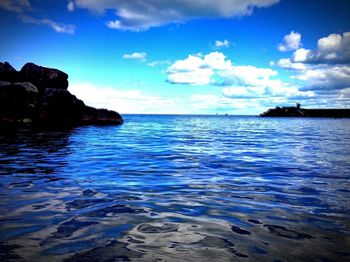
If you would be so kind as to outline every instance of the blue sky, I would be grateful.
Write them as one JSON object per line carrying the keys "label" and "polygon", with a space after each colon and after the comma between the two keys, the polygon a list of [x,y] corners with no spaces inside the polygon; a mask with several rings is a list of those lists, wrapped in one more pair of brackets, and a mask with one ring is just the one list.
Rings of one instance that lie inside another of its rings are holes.
{"label": "blue sky", "polygon": [[294,0],[197,0],[162,1],[156,0],[102,0],[98,1],[84,0],[63,1],[47,0],[1,0],[0,5],[0,32],[2,36],[0,54],[1,60],[9,62],[18,70],[27,62],[32,62],[45,66],[61,69],[69,74],[70,91],[89,105],[117,110],[121,113],[227,114],[257,114],[271,107],[301,103],[303,107],[350,107],[350,15],[350,2],[333,0],[304,1]]}

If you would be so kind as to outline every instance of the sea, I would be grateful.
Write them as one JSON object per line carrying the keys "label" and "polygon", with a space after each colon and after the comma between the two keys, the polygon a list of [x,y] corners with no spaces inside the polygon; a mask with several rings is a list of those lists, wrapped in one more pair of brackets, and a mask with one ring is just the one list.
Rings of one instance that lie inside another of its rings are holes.
{"label": "sea", "polygon": [[350,261],[350,119],[314,118],[264,118],[246,116],[141,115],[123,115],[125,122],[122,126],[85,126],[67,129],[21,129],[0,131],[0,261],[184,261]]}

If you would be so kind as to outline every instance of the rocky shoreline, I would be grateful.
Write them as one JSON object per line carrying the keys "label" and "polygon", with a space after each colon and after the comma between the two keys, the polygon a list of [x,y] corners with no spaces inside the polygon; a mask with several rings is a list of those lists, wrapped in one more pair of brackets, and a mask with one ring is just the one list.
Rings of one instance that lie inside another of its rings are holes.
{"label": "rocky shoreline", "polygon": [[294,107],[280,107],[278,106],[272,109],[269,109],[258,116],[262,117],[313,117],[336,118],[350,118],[350,109],[304,109],[300,107],[300,104],[298,104]]}
{"label": "rocky shoreline", "polygon": [[91,125],[118,125],[123,123],[123,119],[118,112],[105,109],[98,109],[85,105],[83,101],[77,98],[68,91],[68,75],[58,69],[48,68],[36,65],[32,63],[26,63],[20,71],[15,70],[8,62],[0,63],[0,126],[29,126],[68,126]]}

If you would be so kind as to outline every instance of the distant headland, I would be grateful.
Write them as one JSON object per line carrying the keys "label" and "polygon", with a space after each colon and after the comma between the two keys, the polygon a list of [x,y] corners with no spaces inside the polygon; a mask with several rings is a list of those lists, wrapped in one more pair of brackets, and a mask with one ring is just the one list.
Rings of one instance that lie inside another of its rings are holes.
{"label": "distant headland", "polygon": [[105,109],[98,109],[85,105],[83,101],[77,98],[68,91],[68,75],[57,69],[43,67],[32,63],[26,63],[20,71],[15,70],[8,62],[0,63],[0,125],[42,125],[59,126],[96,125],[118,125],[123,123],[122,117],[116,112]]}
{"label": "distant headland", "polygon": [[300,104],[299,103],[294,107],[280,107],[278,106],[272,109],[267,110],[267,111],[260,114],[260,117],[309,117],[342,118],[350,118],[350,109],[307,109],[301,108]]}

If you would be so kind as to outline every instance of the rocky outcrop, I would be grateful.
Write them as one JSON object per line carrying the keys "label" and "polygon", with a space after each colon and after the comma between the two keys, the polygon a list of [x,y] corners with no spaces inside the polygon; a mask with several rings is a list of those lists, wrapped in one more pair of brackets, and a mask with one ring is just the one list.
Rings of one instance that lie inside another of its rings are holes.
{"label": "rocky outcrop", "polygon": [[300,108],[299,106],[293,107],[281,107],[277,106],[277,107],[268,110],[260,115],[262,117],[301,117],[306,116],[305,111],[305,110]]}
{"label": "rocky outcrop", "polygon": [[38,66],[32,63],[27,63],[20,71],[16,71],[8,62],[0,63],[0,126],[13,124],[18,125],[28,124],[35,125],[75,126],[77,125],[96,124],[100,125],[109,124],[122,124],[124,119],[116,112],[104,109],[98,109],[91,107],[85,105],[83,101],[78,99],[68,91],[68,75],[60,70]]}
{"label": "rocky outcrop", "polygon": [[21,68],[20,72],[22,76],[25,80],[34,84],[38,89],[40,93],[44,92],[46,88],[51,88],[68,90],[68,75],[65,73],[57,69],[48,68],[36,65],[32,63],[27,63]]}
{"label": "rocky outcrop", "polygon": [[299,104],[298,103],[296,107],[276,107],[272,109],[270,109],[259,115],[262,117],[319,117],[340,118],[350,118],[350,109],[308,109],[300,108]]}

